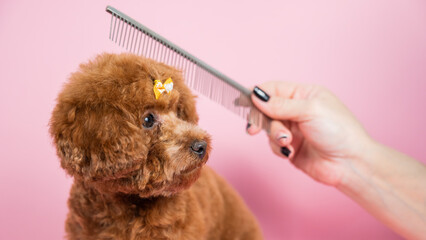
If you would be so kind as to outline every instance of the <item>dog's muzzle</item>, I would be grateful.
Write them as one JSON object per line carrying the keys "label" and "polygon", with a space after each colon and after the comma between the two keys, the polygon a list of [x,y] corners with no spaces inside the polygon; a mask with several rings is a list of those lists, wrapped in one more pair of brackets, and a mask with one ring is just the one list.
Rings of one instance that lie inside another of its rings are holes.
{"label": "dog's muzzle", "polygon": [[196,154],[199,158],[199,159],[203,159],[206,153],[207,147],[207,143],[204,141],[194,141],[191,146],[190,149],[192,152]]}

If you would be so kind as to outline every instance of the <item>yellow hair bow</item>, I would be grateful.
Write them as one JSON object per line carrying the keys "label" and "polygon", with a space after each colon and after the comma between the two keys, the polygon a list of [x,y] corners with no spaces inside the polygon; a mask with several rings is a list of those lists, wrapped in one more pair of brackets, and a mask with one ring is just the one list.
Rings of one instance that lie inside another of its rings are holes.
{"label": "yellow hair bow", "polygon": [[169,93],[172,91],[173,87],[173,82],[171,78],[168,78],[163,85],[160,80],[155,80],[154,83],[154,88],[155,98],[158,99],[162,93],[167,92],[165,93]]}

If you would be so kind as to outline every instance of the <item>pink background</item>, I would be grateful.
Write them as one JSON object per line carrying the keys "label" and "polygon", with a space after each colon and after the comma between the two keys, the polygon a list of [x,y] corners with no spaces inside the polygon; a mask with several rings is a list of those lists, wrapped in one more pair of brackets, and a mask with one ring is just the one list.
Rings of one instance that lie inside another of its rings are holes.
{"label": "pink background", "polygon": [[[424,1],[369,0],[347,1],[264,1],[260,2],[215,0],[209,3],[198,1],[33,1],[1,0],[0,5],[0,183],[0,239],[61,239],[64,234],[64,222],[67,211],[66,203],[72,179],[61,169],[50,140],[47,126],[56,96],[67,77],[83,62],[103,51],[116,52],[124,51],[108,40],[110,16],[104,11],[106,5],[110,4],[141,22],[246,86],[250,86],[269,80],[288,80],[321,84],[333,90],[353,111],[372,135],[380,141],[420,160],[425,161],[424,140],[426,133],[426,82],[426,5]],[[252,138],[245,134],[245,122],[201,96],[198,102],[200,125],[212,134],[214,149],[209,164],[227,179],[240,193],[260,221],[266,239],[400,239],[396,235],[335,189],[320,184],[307,177],[288,163],[272,154],[263,133]]]}

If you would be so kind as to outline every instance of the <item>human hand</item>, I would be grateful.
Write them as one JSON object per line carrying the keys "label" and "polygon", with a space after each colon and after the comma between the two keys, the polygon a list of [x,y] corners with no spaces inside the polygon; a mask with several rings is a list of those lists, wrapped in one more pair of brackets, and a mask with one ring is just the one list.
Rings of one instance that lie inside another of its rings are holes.
{"label": "human hand", "polygon": [[[361,125],[337,97],[328,90],[319,86],[285,82],[267,82],[254,89],[252,96],[252,101],[257,108],[272,119],[270,131],[268,134],[270,146],[273,152],[280,157],[287,158],[297,167],[316,180],[329,185],[337,186],[351,166],[351,162],[357,159],[369,149],[374,143]],[[251,136],[261,131],[259,127],[248,124],[247,131]]]}

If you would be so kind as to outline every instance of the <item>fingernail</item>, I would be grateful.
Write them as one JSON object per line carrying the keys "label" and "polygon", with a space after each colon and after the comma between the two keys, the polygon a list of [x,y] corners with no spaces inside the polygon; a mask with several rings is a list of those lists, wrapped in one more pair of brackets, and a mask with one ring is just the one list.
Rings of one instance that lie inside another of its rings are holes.
{"label": "fingernail", "polygon": [[287,157],[290,157],[288,156],[292,153],[291,152],[287,147],[281,147],[281,153]]}
{"label": "fingernail", "polygon": [[285,142],[288,138],[288,135],[283,133],[279,133],[277,139],[277,141],[281,142]]}
{"label": "fingernail", "polygon": [[247,132],[249,128],[250,128],[251,124],[252,123],[247,123],[246,130]]}
{"label": "fingernail", "polygon": [[256,86],[255,86],[253,90],[254,93],[256,97],[257,97],[261,100],[265,102],[267,102],[270,98],[268,94],[263,91],[263,90]]}

